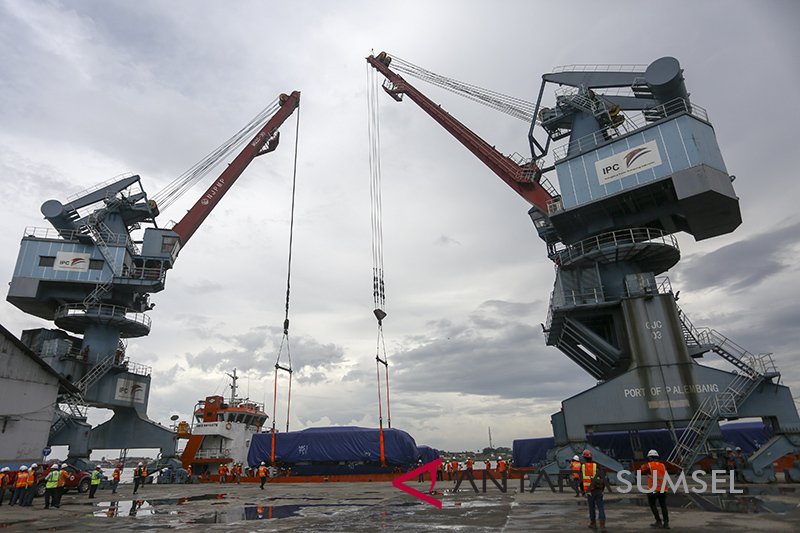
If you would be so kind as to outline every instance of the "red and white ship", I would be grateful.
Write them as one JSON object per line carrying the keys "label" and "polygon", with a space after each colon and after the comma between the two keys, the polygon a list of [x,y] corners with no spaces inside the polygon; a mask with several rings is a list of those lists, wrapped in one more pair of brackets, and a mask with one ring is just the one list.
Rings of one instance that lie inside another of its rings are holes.
{"label": "red and white ship", "polygon": [[209,396],[197,403],[191,425],[185,421],[178,424],[178,437],[189,439],[180,458],[185,469],[191,466],[193,475],[203,475],[207,472],[212,475],[216,475],[221,464],[229,465],[237,463],[246,465],[248,452],[253,434],[260,433],[268,418],[263,405],[246,398],[238,398],[236,394],[238,377],[234,368],[233,374],[226,374],[232,379],[230,399],[219,395]]}

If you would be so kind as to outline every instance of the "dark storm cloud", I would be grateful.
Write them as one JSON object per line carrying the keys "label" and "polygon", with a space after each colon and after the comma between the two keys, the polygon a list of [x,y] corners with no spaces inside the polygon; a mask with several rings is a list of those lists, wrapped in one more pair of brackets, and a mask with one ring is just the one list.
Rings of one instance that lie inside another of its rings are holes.
{"label": "dark storm cloud", "polygon": [[391,354],[391,359],[396,387],[404,391],[420,391],[455,392],[474,395],[507,398],[524,398],[561,399],[593,383],[582,371],[555,348],[545,347],[541,327],[531,315],[536,306],[532,304],[494,300],[483,303],[462,325],[445,320],[428,323],[428,338],[417,347]]}
{"label": "dark storm cloud", "polygon": [[770,231],[753,235],[705,254],[695,254],[685,259],[676,270],[682,285],[691,290],[706,288],[722,287],[729,291],[736,292],[754,288],[769,278],[794,266],[789,254],[791,246],[795,244],[800,233],[800,222],[794,221]]}

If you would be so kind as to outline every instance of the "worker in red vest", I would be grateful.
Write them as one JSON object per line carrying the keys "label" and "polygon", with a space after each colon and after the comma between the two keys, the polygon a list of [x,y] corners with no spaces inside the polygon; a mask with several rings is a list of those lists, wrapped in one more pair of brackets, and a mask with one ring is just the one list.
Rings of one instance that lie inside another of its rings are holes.
{"label": "worker in red vest", "polygon": [[584,461],[581,467],[582,491],[586,496],[588,505],[590,522],[587,526],[592,529],[597,529],[599,524],[600,530],[605,532],[605,516],[603,496],[603,491],[605,487],[605,483],[604,474],[600,465],[593,461],[592,454],[589,450],[584,450],[582,454]]}
{"label": "worker in red vest", "polygon": [[[666,477],[667,473],[665,464],[659,459],[659,455],[656,450],[652,449],[648,453],[648,462],[644,464],[640,470],[644,474],[649,474],[647,499],[655,520],[651,527],[658,528],[669,529],[669,517],[666,502]],[[656,505],[656,501],[660,504],[662,517],[660,516]]]}
{"label": "worker in red vest", "polygon": [[457,460],[453,457],[450,463],[451,478],[454,482],[457,479],[458,475],[459,465]]}
{"label": "worker in red vest", "polygon": [[508,471],[508,467],[506,461],[501,457],[503,456],[498,456],[497,465],[496,464],[496,469],[498,473],[501,477],[505,477],[506,476]]}
{"label": "worker in red vest", "polygon": [[570,468],[571,472],[570,481],[571,485],[576,492],[575,497],[578,497],[580,494],[581,476],[581,466],[582,464],[578,455],[574,455],[570,464]]}

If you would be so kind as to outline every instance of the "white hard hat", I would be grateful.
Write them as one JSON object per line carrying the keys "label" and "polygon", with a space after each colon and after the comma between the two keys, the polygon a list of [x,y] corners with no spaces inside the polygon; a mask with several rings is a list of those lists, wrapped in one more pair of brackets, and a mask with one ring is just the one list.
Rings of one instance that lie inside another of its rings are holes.
{"label": "white hard hat", "polygon": [[25,471],[29,468],[25,465],[21,465],[19,469],[21,471]]}
{"label": "white hard hat", "polygon": [[143,464],[144,463],[140,462],[139,461],[138,466],[142,466]]}
{"label": "white hard hat", "polygon": [[580,459],[578,455],[574,455],[573,458],[574,461],[580,461]]}
{"label": "white hard hat", "polygon": [[733,450],[729,447],[726,447],[726,451],[731,451]]}
{"label": "white hard hat", "polygon": [[61,466],[57,463],[53,465],[52,464],[52,468],[57,470],[61,468]]}
{"label": "white hard hat", "polygon": [[259,464],[264,465],[265,465],[265,462],[263,461]]}
{"label": "white hard hat", "polygon": [[648,452],[647,456],[650,457],[658,457],[659,455],[657,450],[653,449],[652,449]]}
{"label": "white hard hat", "polygon": [[735,449],[735,451],[742,451],[742,448],[738,446]]}
{"label": "white hard hat", "polygon": [[502,456],[498,456],[498,460],[502,460]]}
{"label": "white hard hat", "polygon": [[33,463],[30,467],[31,468],[37,468],[38,466],[38,464],[37,463]]}

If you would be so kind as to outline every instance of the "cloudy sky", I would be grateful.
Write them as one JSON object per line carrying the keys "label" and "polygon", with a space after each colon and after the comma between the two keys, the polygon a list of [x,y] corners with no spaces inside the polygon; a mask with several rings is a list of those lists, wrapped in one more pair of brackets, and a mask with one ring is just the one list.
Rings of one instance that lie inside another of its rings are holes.
{"label": "cloudy sky", "polygon": [[[795,207],[800,193],[795,159],[800,115],[797,22],[800,12],[795,1],[674,2],[663,12],[636,2],[598,2],[433,1],[379,2],[42,1],[0,0],[0,174],[6,197],[2,218],[0,277],[10,280],[24,227],[47,226],[38,209],[47,198],[61,199],[124,172],[138,173],[151,196],[216,147],[282,92],[302,91],[299,127],[295,115],[284,125],[279,150],[255,161],[183,250],[163,292],[153,295],[152,335],[129,342],[131,359],[154,367],[149,416],[165,423],[173,413],[187,417],[197,399],[224,390],[224,373],[237,367],[244,393],[271,406],[273,369],[282,335],[294,138],[299,134],[297,202],[292,279],[290,348],[295,373],[290,428],[333,424],[377,425],[375,369],[376,325],[373,313],[365,56],[384,50],[443,75],[527,100],[535,100],[541,76],[557,65],[577,63],[647,63],[669,54],[681,61],[692,100],[708,110],[741,204],[744,223],[732,234],[698,243],[681,234],[682,262],[669,273],[684,309],[696,325],[713,327],[754,352],[773,352],[787,382],[800,396],[798,274],[800,219]],[[592,385],[592,379],[542,339],[541,329],[555,273],[527,215],[528,205],[409,100],[399,104],[381,94],[384,255],[388,316],[384,329],[392,379],[392,423],[423,443],[446,449],[477,449],[487,445],[490,426],[495,445],[511,446],[512,439],[551,435],[549,418],[563,400]],[[528,125],[419,82],[420,88],[504,153],[526,153]],[[49,325],[2,302],[0,322],[13,332]],[[209,183],[202,184],[160,216],[160,221],[178,220]],[[278,425],[285,425],[285,407],[280,403]]]}

